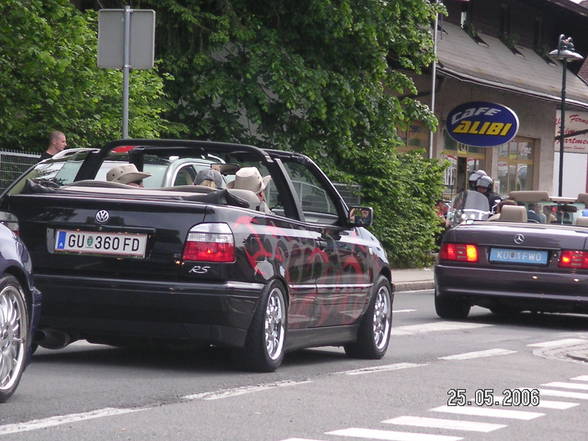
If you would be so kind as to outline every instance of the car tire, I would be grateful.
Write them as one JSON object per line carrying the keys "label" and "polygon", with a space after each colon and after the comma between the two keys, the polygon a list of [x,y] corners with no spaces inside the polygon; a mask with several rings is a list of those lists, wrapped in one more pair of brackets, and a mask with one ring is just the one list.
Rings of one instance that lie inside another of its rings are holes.
{"label": "car tire", "polygon": [[21,285],[15,277],[10,275],[6,275],[0,278],[0,402],[5,402],[13,394],[17,387],[27,363],[29,347],[29,317],[25,295]]}
{"label": "car tire", "polygon": [[392,309],[393,299],[391,285],[387,278],[380,276],[374,287],[368,308],[361,320],[358,332],[357,340],[344,346],[345,351],[347,355],[354,358],[371,359],[381,359],[385,354],[389,344],[392,321]]}
{"label": "car tire", "polygon": [[287,323],[287,307],[285,289],[279,281],[274,280],[265,289],[255,313],[246,339],[245,347],[240,356],[247,369],[259,372],[273,372],[280,366],[284,358],[285,350]]}
{"label": "car tire", "polygon": [[436,288],[435,293],[435,309],[438,316],[444,319],[456,320],[457,319],[465,319],[468,315],[471,308],[471,305],[459,297],[456,297],[440,294]]}

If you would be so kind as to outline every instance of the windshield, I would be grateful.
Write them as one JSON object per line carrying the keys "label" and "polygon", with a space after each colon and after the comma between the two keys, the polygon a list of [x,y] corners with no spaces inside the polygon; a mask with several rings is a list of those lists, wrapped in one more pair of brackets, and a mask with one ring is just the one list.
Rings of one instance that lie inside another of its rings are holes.
{"label": "windshield", "polygon": [[487,220],[490,215],[490,212],[488,200],[485,195],[479,192],[471,190],[467,190],[460,193],[453,200],[447,217],[449,222],[453,226],[466,221],[483,220]]}

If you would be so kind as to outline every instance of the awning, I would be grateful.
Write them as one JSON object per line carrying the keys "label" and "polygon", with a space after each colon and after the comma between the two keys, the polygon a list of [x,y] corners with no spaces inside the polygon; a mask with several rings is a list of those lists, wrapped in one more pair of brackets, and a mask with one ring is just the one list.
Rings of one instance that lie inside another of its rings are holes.
{"label": "awning", "polygon": [[[502,41],[495,37],[480,33],[480,37],[489,47],[478,44],[459,26],[446,22],[442,24],[443,31],[438,34],[437,54],[439,62],[437,69],[439,74],[470,82],[520,93],[556,102],[561,102],[562,66],[558,61],[551,65],[531,49],[516,46],[521,55],[513,53]],[[568,69],[566,76],[566,103],[588,109],[588,84]]]}

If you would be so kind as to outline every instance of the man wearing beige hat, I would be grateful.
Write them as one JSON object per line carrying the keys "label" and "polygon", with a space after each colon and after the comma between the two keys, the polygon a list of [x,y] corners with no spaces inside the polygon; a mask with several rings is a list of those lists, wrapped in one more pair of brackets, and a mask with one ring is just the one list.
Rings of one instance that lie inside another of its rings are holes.
{"label": "man wearing beige hat", "polygon": [[271,212],[267,206],[264,191],[268,185],[271,179],[270,175],[262,177],[257,167],[242,167],[236,172],[234,180],[227,185],[229,188],[245,190],[249,190],[256,194],[260,201],[259,210],[266,212]]}
{"label": "man wearing beige hat", "polygon": [[118,166],[114,167],[108,171],[107,176],[107,181],[120,183],[138,187],[143,187],[142,181],[146,178],[151,176],[151,174],[146,172],[140,172],[134,164],[125,164]]}

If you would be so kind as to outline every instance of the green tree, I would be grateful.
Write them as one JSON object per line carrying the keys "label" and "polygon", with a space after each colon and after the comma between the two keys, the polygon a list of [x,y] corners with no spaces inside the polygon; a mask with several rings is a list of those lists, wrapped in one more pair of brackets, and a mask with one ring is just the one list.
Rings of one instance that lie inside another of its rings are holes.
{"label": "green tree", "polygon": [[315,159],[333,179],[362,184],[364,201],[376,207],[375,233],[382,239],[394,264],[416,265],[428,263],[438,223],[432,208],[441,191],[442,164],[417,155],[399,156],[395,147],[401,143],[396,128],[404,128],[414,120],[421,120],[434,129],[436,120],[426,107],[414,99],[417,92],[409,72],[419,73],[433,61],[430,25],[439,6],[426,0],[383,1],[376,0],[142,0],[133,6],[154,8],[157,12],[157,45],[163,69],[176,79],[166,84],[166,89],[178,104],[168,115],[168,119],[186,124],[191,137],[251,143],[262,146],[303,152]]}
{"label": "green tree", "polygon": [[[122,101],[122,72],[97,68],[97,25],[95,11],[82,13],[67,0],[1,0],[0,5],[0,139],[1,147],[29,151],[41,151],[46,148],[48,131],[60,130],[66,133],[70,147],[95,145],[121,137]],[[133,137],[158,137],[161,131],[172,132],[180,127],[169,123],[159,116],[171,106],[164,94],[163,77],[155,71],[135,71],[131,73],[129,132]]]}

